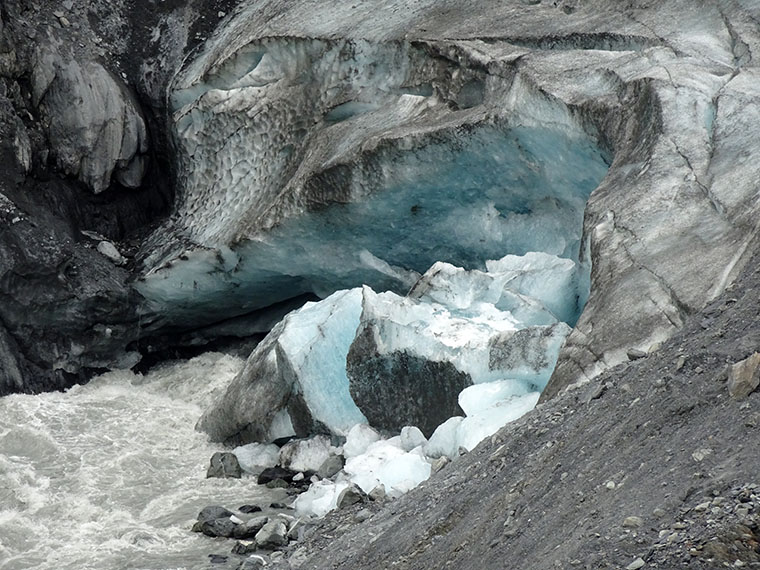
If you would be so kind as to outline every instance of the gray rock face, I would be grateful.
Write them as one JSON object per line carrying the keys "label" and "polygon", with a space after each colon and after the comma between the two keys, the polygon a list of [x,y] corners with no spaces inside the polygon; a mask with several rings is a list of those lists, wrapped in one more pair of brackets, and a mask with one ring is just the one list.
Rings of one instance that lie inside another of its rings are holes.
{"label": "gray rock face", "polygon": [[[97,0],[91,4],[9,0],[4,2],[0,38],[0,219],[3,229],[0,235],[0,393],[61,389],[88,378],[95,369],[132,367],[140,357],[131,345],[138,337],[137,294],[132,290],[130,272],[139,230],[165,212],[170,196],[165,155],[165,138],[150,142],[148,132],[159,133],[166,82],[182,59],[190,26],[201,16],[195,1],[180,9],[188,17],[174,18],[175,28],[151,43],[155,58],[163,58],[166,66],[149,80],[135,64],[136,54],[149,45],[136,39],[147,29],[153,34],[151,18],[162,19],[175,9],[150,2],[129,3]],[[125,253],[125,267],[119,269],[95,250],[96,244],[82,236],[82,231],[99,233]],[[137,100],[150,103],[147,113]]]}
{"label": "gray rock face", "polygon": [[93,61],[79,62],[43,46],[38,52],[32,75],[32,91],[33,103],[43,114],[48,125],[48,135],[58,168],[65,173],[77,177],[95,193],[101,192],[110,186],[113,173],[123,186],[134,188],[140,186],[144,172],[148,144],[145,121],[136,102],[125,86],[98,63]]}

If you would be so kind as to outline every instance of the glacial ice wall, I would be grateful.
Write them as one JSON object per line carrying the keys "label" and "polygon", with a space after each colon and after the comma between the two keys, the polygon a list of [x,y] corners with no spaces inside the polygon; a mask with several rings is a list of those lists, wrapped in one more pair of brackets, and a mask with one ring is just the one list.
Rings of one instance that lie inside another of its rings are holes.
{"label": "glacial ice wall", "polygon": [[564,104],[525,85],[438,57],[411,43],[267,38],[251,42],[226,58],[199,57],[178,80],[172,96],[180,170],[179,198],[173,218],[151,239],[143,276],[136,286],[146,299],[144,321],[186,329],[242,315],[308,292],[323,298],[337,290],[367,284],[375,289],[404,293],[434,262],[443,261],[468,269],[485,269],[484,261],[509,253],[546,252],[568,259],[579,260],[583,211],[587,197],[607,172],[609,158]]}

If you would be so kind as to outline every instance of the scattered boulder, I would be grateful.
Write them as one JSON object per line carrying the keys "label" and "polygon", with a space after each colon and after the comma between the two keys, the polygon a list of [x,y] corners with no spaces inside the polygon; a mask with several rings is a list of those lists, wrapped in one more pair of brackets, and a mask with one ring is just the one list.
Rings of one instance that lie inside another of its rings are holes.
{"label": "scattered boulder", "polygon": [[[259,555],[252,555],[245,559],[238,565],[237,570],[255,570],[259,568],[265,567],[268,563],[267,559],[263,556]],[[254,549],[246,551],[246,553],[255,551],[255,543],[250,543],[250,546]],[[232,553],[241,554],[241,552],[234,552],[234,549]]]}
{"label": "scattered boulder", "polygon": [[264,469],[259,475],[256,482],[260,485],[265,485],[277,479],[280,479],[288,483],[292,482],[293,478],[298,472],[287,469],[280,466],[275,466],[275,467]]}
{"label": "scattered boulder", "polygon": [[262,511],[261,507],[257,505],[242,505],[242,506],[238,508],[238,511],[245,514],[248,514]]}
{"label": "scattered boulder", "polygon": [[235,514],[222,506],[206,506],[199,514],[197,518],[198,522],[201,523],[223,518],[230,518]]}
{"label": "scattered boulder", "polygon": [[268,549],[274,549],[278,547],[286,545],[288,541],[287,536],[288,532],[286,524],[281,519],[273,519],[265,524],[259,531],[255,537],[256,544],[261,548]]}
{"label": "scattered boulder", "polygon": [[232,452],[216,452],[212,457],[210,461],[210,466],[207,472],[206,478],[241,478],[242,474],[242,470],[237,458]]}
{"label": "scattered boulder", "polygon": [[442,455],[433,461],[431,468],[432,472],[436,473],[442,469],[452,461],[447,455]]}
{"label": "scattered boulder", "polygon": [[385,487],[382,483],[370,491],[368,496],[370,500],[379,502],[384,500],[387,496]]}
{"label": "scattered boulder", "polygon": [[252,553],[256,551],[258,547],[255,541],[237,541],[233,547],[231,551],[233,554],[242,555],[246,555]]}
{"label": "scattered boulder", "polygon": [[221,518],[204,522],[199,522],[194,525],[192,530],[195,532],[200,532],[209,537],[220,537],[229,538],[233,536],[235,529],[238,525],[229,518]]}
{"label": "scattered boulder", "polygon": [[353,484],[352,485],[343,490],[338,497],[337,502],[337,508],[343,508],[366,500],[367,496],[357,485]]}
{"label": "scattered boulder", "polygon": [[639,349],[633,348],[627,349],[627,355],[628,359],[632,361],[644,358],[647,356],[647,353]]}
{"label": "scattered boulder", "polygon": [[322,464],[317,471],[317,476],[321,479],[331,478],[342,470],[345,464],[345,459],[343,455],[330,455]]}
{"label": "scattered boulder", "polygon": [[760,383],[760,353],[756,352],[749,357],[733,365],[729,371],[728,386],[729,394],[736,399],[741,399],[746,397],[756,389]]}
{"label": "scattered boulder", "polygon": [[256,535],[265,525],[269,519],[267,516],[258,516],[238,525],[234,528],[232,536],[237,539],[253,539]]}

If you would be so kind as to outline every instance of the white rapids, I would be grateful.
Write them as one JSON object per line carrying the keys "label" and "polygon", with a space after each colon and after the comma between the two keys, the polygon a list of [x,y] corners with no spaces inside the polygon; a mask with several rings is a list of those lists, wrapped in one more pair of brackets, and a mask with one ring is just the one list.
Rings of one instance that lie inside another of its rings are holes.
{"label": "white rapids", "polygon": [[127,371],[107,373],[67,392],[36,395],[13,395],[0,399],[0,570],[198,570],[209,567],[209,553],[228,554],[233,543],[189,532],[199,511],[207,505],[218,504],[233,508],[246,504],[268,504],[275,497],[268,489],[255,485],[254,479],[205,479],[205,472],[212,452],[220,450],[193,429],[202,409],[215,392],[224,387],[243,365],[241,359],[210,352],[189,361],[160,366],[144,376]]}

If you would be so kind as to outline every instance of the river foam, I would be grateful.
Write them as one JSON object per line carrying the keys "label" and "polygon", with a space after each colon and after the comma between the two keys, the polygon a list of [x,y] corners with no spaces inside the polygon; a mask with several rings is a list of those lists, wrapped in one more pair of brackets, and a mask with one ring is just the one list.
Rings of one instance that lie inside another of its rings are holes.
{"label": "river foam", "polygon": [[190,361],[163,365],[143,376],[128,371],[110,372],[66,392],[35,395],[13,395],[0,399],[0,570],[75,570],[199,570],[208,566],[208,553],[229,554],[230,544],[189,532],[197,514],[205,505],[269,504],[271,491],[254,484],[255,480],[205,479],[205,469],[215,448],[194,427],[203,407],[237,372],[244,363],[241,359],[209,352]]}

